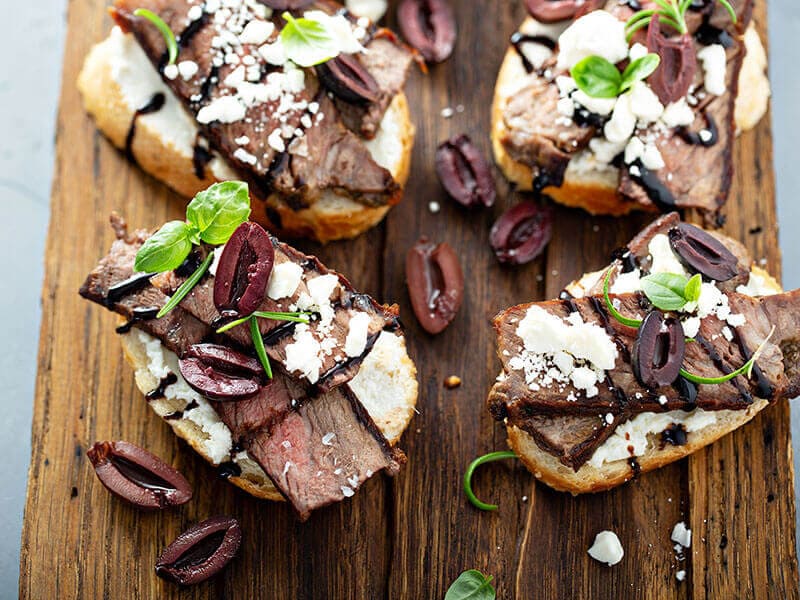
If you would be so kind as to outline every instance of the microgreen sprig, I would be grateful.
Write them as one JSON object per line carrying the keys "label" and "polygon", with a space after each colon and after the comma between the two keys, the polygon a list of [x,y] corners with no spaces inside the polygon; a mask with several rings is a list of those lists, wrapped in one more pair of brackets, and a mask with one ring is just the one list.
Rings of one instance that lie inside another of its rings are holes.
{"label": "microgreen sprig", "polygon": [[[214,246],[226,243],[238,226],[248,220],[251,210],[247,183],[230,181],[215,184],[197,194],[187,207],[185,221],[172,221],[165,224],[140,247],[134,260],[134,271],[156,273],[171,271],[179,267],[191,253],[193,247],[203,243]],[[208,270],[213,261],[214,253],[210,251],[202,264],[176,291],[156,316],[160,318],[176,307]]]}
{"label": "microgreen sprig", "polygon": [[137,8],[133,13],[135,16],[144,18],[152,23],[159,31],[162,35],[165,41],[168,53],[168,64],[171,65],[176,62],[178,54],[178,47],[175,34],[163,19],[155,13],[147,9],[141,8]]}
{"label": "microgreen sprig", "polygon": [[[682,35],[688,32],[685,15],[693,0],[653,0],[659,7],[637,11],[627,22],[625,28],[629,41],[635,32],[648,26],[654,15],[658,15],[659,22],[669,26]],[[733,22],[737,22],[736,12],[728,0],[717,0],[729,13]]]}
{"label": "microgreen sprig", "polygon": [[642,325],[642,321],[638,319],[630,318],[623,316],[614,306],[609,296],[609,280],[612,269],[608,269],[604,279],[603,291],[605,302],[610,313],[616,320],[629,327],[637,328]]}
{"label": "microgreen sprig", "polygon": [[485,503],[477,498],[472,489],[472,477],[475,470],[482,464],[499,460],[517,458],[517,455],[512,451],[498,451],[483,455],[472,461],[465,472],[463,479],[463,486],[465,494],[472,505],[479,509],[489,511],[497,510],[497,505]]}
{"label": "microgreen sprig", "polygon": [[739,368],[724,376],[712,378],[699,376],[691,373],[681,367],[680,373],[683,377],[697,384],[719,384],[724,383],[740,375],[745,375],[750,378],[757,359],[763,351],[775,330],[775,326],[773,326],[768,335],[755,351],[747,362]]}

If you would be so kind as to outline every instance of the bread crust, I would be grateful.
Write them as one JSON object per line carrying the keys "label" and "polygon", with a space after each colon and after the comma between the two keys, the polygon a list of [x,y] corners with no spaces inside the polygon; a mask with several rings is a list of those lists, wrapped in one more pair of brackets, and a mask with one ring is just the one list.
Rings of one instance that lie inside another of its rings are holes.
{"label": "bread crust", "polygon": [[[391,206],[369,207],[329,191],[311,207],[298,211],[293,210],[279,195],[273,194],[263,202],[254,203],[253,217],[281,237],[309,237],[322,242],[355,237],[379,223]],[[164,131],[143,117],[137,121],[132,153],[139,167],[183,196],[191,197],[219,180],[237,178],[236,173],[217,155],[204,171],[202,179],[197,176],[191,151],[177,146]],[[86,111],[94,118],[97,127],[118,149],[125,150],[128,132],[136,110],[127,100],[121,85],[115,77],[114,52],[110,51],[112,44],[119,44],[115,32],[105,40],[95,45],[87,55],[77,81],[77,86],[82,95]],[[391,128],[401,149],[394,163],[389,170],[398,184],[403,187],[408,179],[415,129],[412,123],[407,99],[401,90],[387,109],[385,118],[391,121]],[[178,101],[167,89],[168,102]]]}
{"label": "bread crust", "polygon": [[[581,173],[568,167],[561,187],[545,187],[543,193],[565,206],[581,208],[592,214],[621,216],[643,207],[627,200],[617,193],[618,179],[616,169],[605,172]],[[505,135],[503,116],[504,107],[515,90],[515,82],[523,80],[527,76],[516,50],[509,46],[498,73],[491,111],[491,140],[495,161],[506,178],[521,191],[532,191],[533,174],[530,167],[513,159],[501,142]],[[737,97],[735,119],[738,131],[744,131],[755,126],[766,111],[769,97],[769,83],[764,72],[764,49],[752,22],[745,36],[745,45],[748,51],[745,57],[740,77],[747,77],[748,84],[741,86]],[[527,17],[520,29],[533,25],[534,21],[532,17]]]}
{"label": "bread crust", "polygon": [[[403,348],[404,355],[393,368],[401,372],[401,376],[413,381],[413,385],[403,385],[404,398],[402,407],[395,407],[380,419],[376,419],[376,425],[386,437],[390,444],[394,445],[407,427],[415,411],[418,388],[416,378],[416,367]],[[148,402],[151,407],[172,429],[177,436],[185,441],[211,465],[216,465],[204,444],[208,436],[196,423],[185,417],[177,419],[163,419],[164,415],[183,409],[185,402],[180,399],[170,399],[164,398]],[[260,499],[272,501],[286,501],[283,496],[257,462],[248,456],[236,462],[242,469],[241,475],[228,477],[231,483],[251,495]],[[134,368],[136,385],[144,396],[159,385],[159,380],[147,369],[148,357],[144,346],[138,337],[130,333],[119,335],[126,361]],[[388,370],[392,365],[382,365]],[[378,402],[382,399],[374,399]]]}

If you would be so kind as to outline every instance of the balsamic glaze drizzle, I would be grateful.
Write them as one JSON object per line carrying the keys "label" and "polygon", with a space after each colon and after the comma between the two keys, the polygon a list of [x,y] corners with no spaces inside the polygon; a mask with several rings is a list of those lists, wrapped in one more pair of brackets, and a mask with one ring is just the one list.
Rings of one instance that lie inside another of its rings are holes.
{"label": "balsamic glaze drizzle", "polygon": [[519,56],[527,73],[534,72],[534,67],[522,50],[522,46],[527,43],[535,43],[544,46],[553,52],[556,46],[556,42],[547,36],[541,35],[535,35],[525,34],[518,31],[513,33],[510,39],[511,44]]}
{"label": "balsamic glaze drizzle", "polygon": [[642,187],[650,200],[654,203],[659,210],[663,212],[668,212],[674,210],[676,206],[675,198],[671,192],[655,173],[646,168],[638,158],[628,168],[628,172],[632,180]]}
{"label": "balsamic glaze drizzle", "polygon": [[142,289],[148,285],[150,279],[155,273],[136,273],[130,277],[111,286],[107,292],[105,302],[106,306],[111,307],[126,296]]}
{"label": "balsamic glaze drizzle", "polygon": [[155,319],[160,309],[159,307],[137,307],[132,310],[132,315],[127,322],[117,327],[115,331],[119,334],[124,334],[129,332],[135,323]]}
{"label": "balsamic glaze drizzle", "polygon": [[147,103],[135,111],[126,136],[125,145],[125,154],[128,160],[134,164],[138,164],[133,152],[133,143],[135,136],[137,119],[141,116],[159,111],[164,105],[166,98],[164,93],[160,92],[156,92]]}
{"label": "balsamic glaze drizzle", "polygon": [[177,382],[177,378],[176,374],[171,372],[163,378],[162,378],[157,387],[146,394],[147,401],[163,398],[167,387]]}
{"label": "balsamic glaze drizzle", "polygon": [[687,144],[698,145],[705,147],[710,147],[716,144],[718,140],[718,129],[715,121],[708,111],[704,109],[703,114],[706,124],[705,130],[711,135],[705,141],[701,136],[699,132],[690,131],[687,127],[680,127],[676,130],[678,134]]}

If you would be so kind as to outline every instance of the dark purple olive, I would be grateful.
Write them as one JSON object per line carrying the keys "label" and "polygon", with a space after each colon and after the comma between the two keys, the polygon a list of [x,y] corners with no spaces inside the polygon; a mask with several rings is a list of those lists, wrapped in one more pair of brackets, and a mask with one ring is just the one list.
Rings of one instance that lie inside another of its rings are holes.
{"label": "dark purple olive", "polygon": [[299,10],[310,6],[315,0],[257,0],[261,3],[274,10]]}
{"label": "dark purple olive", "polygon": [[452,248],[447,243],[435,244],[422,237],[409,251],[406,258],[406,279],[413,310],[421,326],[429,333],[436,334],[444,330],[454,318],[458,311],[462,302],[464,282],[463,273],[457,256]]}
{"label": "dark purple olive", "polygon": [[526,0],[525,3],[529,13],[537,20],[544,23],[551,23],[574,18],[601,7],[605,2],[605,0]]}
{"label": "dark purple olive", "polygon": [[317,66],[316,70],[320,80],[327,89],[342,100],[353,103],[376,102],[380,91],[378,84],[366,68],[351,54],[340,54],[339,56]]}
{"label": "dark purple olive", "polygon": [[436,171],[441,183],[451,197],[464,206],[471,207],[481,206],[490,207],[494,204],[496,196],[495,182],[489,164],[467,135],[462,134],[454,137],[444,142],[438,147],[435,158]]}
{"label": "dark purple olive", "polygon": [[456,35],[456,27],[454,15],[451,7],[447,0],[402,0],[397,9],[398,23],[401,31],[407,42],[419,51],[426,61],[438,63],[448,59],[454,47]]}
{"label": "dark purple olive", "polygon": [[714,236],[693,225],[686,223],[681,223],[669,230],[669,236],[671,247],[683,264],[692,271],[700,274],[708,279],[716,281],[726,281],[738,275],[738,259]]}
{"label": "dark purple olive", "polygon": [[264,300],[274,261],[274,250],[269,234],[258,224],[251,222],[245,222],[236,229],[224,247],[214,278],[214,303],[222,317],[235,318],[247,316],[257,309]]}
{"label": "dark purple olive", "polygon": [[114,495],[140,508],[153,510],[184,504],[192,498],[192,489],[183,475],[156,456],[131,443],[123,441],[102,441],[92,445],[86,453],[101,483]]}
{"label": "dark purple olive", "polygon": [[261,389],[265,374],[259,361],[225,346],[213,344],[197,344],[190,347],[185,356],[179,360],[179,366],[182,376],[191,387],[203,395],[216,400],[224,401],[245,399],[258,393]]}
{"label": "dark purple olive", "polygon": [[155,570],[157,575],[163,579],[183,585],[193,585],[206,580],[222,571],[235,556],[241,543],[241,529],[237,520],[232,517],[217,516],[209,519],[193,526],[178,536],[170,545],[166,547],[156,562]]}
{"label": "dark purple olive", "polygon": [[542,206],[530,201],[522,201],[501,215],[492,227],[490,235],[490,243],[497,257],[500,262],[512,264],[524,264],[536,258],[543,250],[550,241],[552,230],[552,209],[546,206]]}
{"label": "dark purple olive", "polygon": [[696,54],[694,40],[691,35],[685,34],[668,38],[664,35],[657,15],[653,15],[647,34],[647,45],[649,52],[658,54],[660,58],[659,67],[648,77],[648,82],[660,100],[665,106],[686,96],[693,81],[697,68]]}
{"label": "dark purple olive", "polygon": [[632,364],[634,373],[640,383],[645,387],[651,390],[673,384],[679,376],[685,350],[685,339],[682,324],[677,319],[669,318],[665,319],[662,313],[654,310],[645,317],[637,333],[637,337],[632,349]]}

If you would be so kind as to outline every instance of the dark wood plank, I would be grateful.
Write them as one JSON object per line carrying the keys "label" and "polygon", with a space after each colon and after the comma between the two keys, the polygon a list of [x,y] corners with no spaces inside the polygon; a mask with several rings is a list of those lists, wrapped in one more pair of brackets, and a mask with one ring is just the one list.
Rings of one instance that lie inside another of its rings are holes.
{"label": "dark wood plank", "polygon": [[[225,483],[150,413],[123,361],[110,315],[78,298],[76,291],[84,276],[112,240],[105,216],[113,209],[122,210],[135,226],[150,226],[182,214],[185,202],[135,169],[98,134],[82,110],[74,81],[89,45],[108,31],[104,0],[73,0],[70,4],[46,270],[30,476],[22,549],[20,589],[21,597],[438,598],[462,570],[474,567],[495,575],[499,598],[627,597],[643,598],[798,597],[788,404],[772,406],[752,424],[691,457],[607,494],[575,498],[548,490],[513,461],[479,471],[475,483],[480,496],[501,503],[497,513],[479,513],[467,503],[460,488],[462,471],[473,456],[505,447],[505,433],[486,413],[483,400],[499,368],[489,321],[496,312],[512,303],[555,296],[565,282],[604,263],[609,252],[629,239],[648,218],[592,218],[581,212],[558,208],[554,239],[541,259],[515,270],[499,266],[487,245],[491,221],[518,198],[501,182],[499,203],[492,211],[467,212],[444,198],[432,168],[435,145],[453,133],[467,132],[488,153],[488,113],[495,76],[509,35],[525,15],[521,2],[457,1],[459,40],[454,58],[426,75],[414,73],[408,92],[418,131],[407,197],[384,224],[355,241],[321,247],[298,243],[350,277],[357,287],[401,306],[420,380],[419,414],[402,440],[410,463],[396,479],[375,479],[350,501],[317,513],[308,524],[296,524],[286,506],[258,502]],[[92,474],[83,452],[92,441],[124,438],[140,443],[179,467],[195,485],[196,497],[187,507],[161,514],[142,514],[110,498]],[[452,328],[431,338],[414,323],[405,288],[403,266],[405,250],[422,235],[450,243],[462,258],[469,286],[464,305]],[[765,121],[756,131],[743,136],[736,150],[738,172],[725,230],[740,239],[775,272],[779,271],[769,124]],[[162,547],[190,523],[221,512],[241,518],[245,535],[242,552],[223,577],[182,592],[155,577],[151,568]],[[620,533],[626,558],[612,570],[589,559],[585,552],[597,532],[608,527]],[[690,558],[677,564],[668,534],[679,519],[688,519],[696,537]],[[462,387],[446,391],[441,382],[451,373],[462,377]],[[448,120],[440,116],[441,108],[462,105],[467,109]],[[680,585],[673,576],[678,568],[688,569],[688,580]],[[427,211],[431,199],[442,203],[438,215]],[[765,5],[759,2],[757,18],[765,23]],[[764,228],[760,234],[747,233],[756,224]]]}

